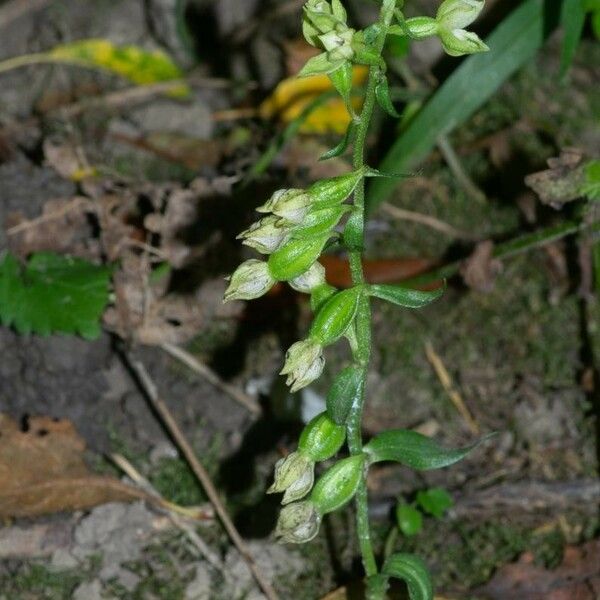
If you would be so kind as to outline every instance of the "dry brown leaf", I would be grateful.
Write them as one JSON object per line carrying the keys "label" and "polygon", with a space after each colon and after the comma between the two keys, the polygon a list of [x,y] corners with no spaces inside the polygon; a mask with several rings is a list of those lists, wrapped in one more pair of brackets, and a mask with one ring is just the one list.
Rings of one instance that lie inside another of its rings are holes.
{"label": "dry brown leaf", "polygon": [[496,277],[502,270],[502,262],[493,257],[494,245],[492,241],[487,240],[477,244],[474,251],[461,268],[460,272],[466,284],[470,287],[478,291],[486,293],[492,291]]}
{"label": "dry brown leaf", "polygon": [[28,420],[26,430],[22,430],[10,417],[0,414],[0,518],[28,517],[57,512],[85,509],[108,502],[129,501],[149,498],[146,493],[127,485],[112,477],[96,475],[89,471],[83,457],[85,442],[79,435],[70,421],[53,419],[48,417],[33,417]]}
{"label": "dry brown leaf", "polygon": [[507,598],[517,598],[521,600],[597,600],[600,596],[600,540],[593,540],[580,547],[569,546],[565,548],[562,564],[556,569],[550,570],[536,565],[531,553],[524,554],[517,563],[507,565],[498,570],[490,582],[477,592],[487,600],[503,600]]}
{"label": "dry brown leaf", "polygon": [[581,197],[581,187],[585,180],[583,153],[577,149],[564,149],[558,158],[552,158],[547,161],[549,169],[525,177],[525,184],[537,193],[542,203],[546,204],[558,209],[564,204]]}
{"label": "dry brown leaf", "polygon": [[43,146],[44,154],[47,164],[53,168],[56,172],[64,178],[74,181],[80,181],[96,174],[96,170],[90,166],[84,154],[82,149],[72,142],[58,142],[49,138],[44,141]]}
{"label": "dry brown leaf", "polygon": [[8,245],[12,252],[22,257],[26,257],[35,252],[49,251],[69,254],[90,260],[98,258],[100,254],[100,248],[98,242],[92,236],[93,230],[88,218],[89,214],[94,212],[91,202],[86,198],[78,196],[70,199],[56,199],[47,201],[44,205],[42,214],[38,217],[28,220],[19,212],[9,214],[6,221],[6,228],[8,240]]}

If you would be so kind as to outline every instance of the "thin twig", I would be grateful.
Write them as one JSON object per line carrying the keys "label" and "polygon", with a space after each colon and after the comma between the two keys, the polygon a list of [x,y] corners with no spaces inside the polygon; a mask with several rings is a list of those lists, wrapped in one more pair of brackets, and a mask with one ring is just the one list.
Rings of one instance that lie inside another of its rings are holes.
{"label": "thin twig", "polygon": [[480,429],[478,424],[473,417],[463,400],[461,396],[454,386],[451,378],[442,360],[436,352],[430,342],[426,342],[425,347],[426,355],[443,387],[454,405],[462,417],[471,432],[476,435],[479,435]]}
{"label": "thin twig", "polygon": [[380,205],[381,209],[389,215],[395,218],[414,222],[422,224],[455,238],[469,239],[473,239],[473,236],[454,227],[434,217],[420,213],[403,209],[385,202]]}
{"label": "thin twig", "polygon": [[87,198],[75,197],[65,205],[50,213],[44,214],[34,219],[28,220],[18,224],[6,230],[6,234],[9,236],[15,235],[31,228],[36,227],[45,223],[62,217],[71,211],[83,205],[91,206],[92,203]]}
{"label": "thin twig", "polygon": [[12,0],[0,7],[0,30],[29,12],[32,12],[40,10],[49,4],[51,0]]}
{"label": "thin twig", "polygon": [[437,143],[438,147],[450,169],[458,182],[464,190],[470,197],[479,202],[486,202],[486,197],[482,190],[478,188],[476,184],[472,180],[464,169],[447,136],[443,135],[438,138]]}
{"label": "thin twig", "polygon": [[257,415],[261,413],[261,407],[255,399],[237,388],[224,382],[217,374],[206,365],[197,360],[194,356],[182,348],[173,344],[167,343],[163,343],[160,347],[173,357],[180,361],[220,390],[245,407],[252,413]]}
{"label": "thin twig", "polygon": [[269,600],[278,600],[278,596],[270,583],[265,577],[256,564],[249,550],[230,517],[208,473],[196,456],[190,444],[187,440],[164,401],[159,397],[157,387],[142,363],[126,355],[127,361],[135,373],[153,408],[159,416],[200,483],[214,508],[231,540],[247,564],[254,578]]}

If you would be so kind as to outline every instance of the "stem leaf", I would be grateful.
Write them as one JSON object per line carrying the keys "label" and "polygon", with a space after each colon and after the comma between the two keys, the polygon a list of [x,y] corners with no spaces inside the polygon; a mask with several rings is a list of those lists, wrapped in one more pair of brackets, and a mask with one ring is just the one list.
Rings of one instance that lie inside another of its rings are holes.
{"label": "stem leaf", "polygon": [[349,416],[353,404],[359,399],[362,392],[365,374],[363,370],[355,366],[349,366],[342,370],[335,379],[326,399],[327,412],[330,417],[336,424],[341,425],[345,424]]}
{"label": "stem leaf", "polygon": [[377,101],[381,108],[389,115],[395,118],[401,118],[401,115],[396,110],[391,99],[390,94],[388,80],[386,75],[382,73],[380,79],[375,88],[375,93]]}
{"label": "stem leaf", "polygon": [[387,301],[402,307],[416,309],[421,308],[431,303],[441,297],[445,290],[445,285],[432,291],[422,291],[395,285],[375,284],[369,286],[368,290],[370,295]]}
{"label": "stem leaf", "polygon": [[385,562],[383,568],[383,574],[405,581],[407,585],[410,599],[413,600],[433,600],[433,588],[430,576],[424,561],[417,556],[405,553],[400,553],[391,555]]}
{"label": "stem leaf", "polygon": [[465,447],[456,449],[446,449],[432,439],[414,431],[397,429],[383,432],[376,436],[364,447],[364,451],[368,454],[370,463],[386,461],[395,461],[416,470],[429,470],[441,468],[451,465],[463,459],[468,453],[493,434],[483,437],[475,443]]}
{"label": "stem leaf", "polygon": [[336,157],[341,156],[347,149],[354,140],[356,133],[356,123],[353,121],[351,121],[348,127],[344,136],[338,145],[323,154],[319,159],[321,161],[327,160]]}

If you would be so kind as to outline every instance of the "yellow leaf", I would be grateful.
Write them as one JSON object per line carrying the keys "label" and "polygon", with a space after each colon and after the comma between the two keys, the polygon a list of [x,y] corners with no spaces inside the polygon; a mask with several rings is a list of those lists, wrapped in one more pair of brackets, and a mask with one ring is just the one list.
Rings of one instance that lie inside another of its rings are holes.
{"label": "yellow leaf", "polygon": [[[283,122],[288,123],[296,119],[308,105],[318,96],[333,89],[330,79],[324,74],[310,77],[286,79],[279,83],[269,98],[262,103],[259,109],[259,113],[262,118],[268,119],[277,118]],[[312,111],[299,130],[304,133],[324,133],[331,132],[343,134],[350,121],[350,116],[341,98],[334,98]],[[365,82],[368,74],[368,68],[363,66],[354,66],[353,71],[353,85],[358,86]],[[356,110],[360,109],[361,101],[357,99],[353,101]]]}
{"label": "yellow leaf", "polygon": [[[50,60],[88,67],[105,69],[123,77],[137,84],[142,85],[181,79],[184,75],[169,56],[160,50],[148,51],[136,46],[115,46],[110,41],[102,39],[87,39],[55,47],[44,55]],[[190,91],[186,84],[182,82],[181,86],[168,93],[173,96],[187,96]]]}

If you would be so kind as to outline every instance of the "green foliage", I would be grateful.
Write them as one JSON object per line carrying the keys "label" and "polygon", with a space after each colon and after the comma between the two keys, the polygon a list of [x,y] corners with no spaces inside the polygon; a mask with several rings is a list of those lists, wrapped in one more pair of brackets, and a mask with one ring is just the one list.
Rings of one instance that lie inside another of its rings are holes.
{"label": "green foliage", "polygon": [[396,520],[399,528],[404,535],[410,537],[416,535],[421,532],[423,524],[423,514],[415,507],[409,504],[399,503],[396,508]]}
{"label": "green foliage", "polygon": [[433,586],[426,566],[423,560],[414,555],[404,553],[391,555],[386,561],[383,566],[382,573],[391,577],[403,580],[407,584],[410,600],[433,600]]}
{"label": "green foliage", "polygon": [[453,500],[446,490],[440,487],[417,492],[416,503],[427,513],[438,519],[442,518],[446,511],[453,506]]}
{"label": "green foliage", "polygon": [[455,449],[445,449],[434,440],[414,431],[397,429],[383,432],[377,435],[363,448],[368,455],[370,464],[385,461],[393,461],[398,462],[416,470],[428,470],[442,468],[453,464],[461,460],[472,450],[490,436],[486,436],[473,444],[463,448]]}
{"label": "green foliage", "polygon": [[327,412],[336,423],[341,424],[346,423],[353,405],[360,396],[364,382],[364,371],[354,366],[349,366],[342,370],[336,378],[330,389],[326,400]]}
{"label": "green foliage", "polygon": [[[555,15],[546,11],[549,3],[544,3],[540,0],[526,0],[496,28],[486,41],[491,51],[487,53],[469,56],[444,83],[429,101],[413,119],[403,133],[395,142],[380,165],[381,171],[406,172],[413,168],[426,157],[434,147],[441,134],[447,134],[466,120],[492,96],[504,81],[532,58],[555,26]],[[369,186],[368,209],[372,210],[390,195],[396,185],[393,181],[378,178]]]}
{"label": "green foliage", "polygon": [[586,0],[571,0],[567,1],[563,1],[560,19],[563,30],[563,40],[561,52],[561,60],[560,69],[561,77],[565,75],[571,65],[582,35],[586,13]]}
{"label": "green foliage", "polygon": [[34,333],[41,335],[48,335],[55,332],[80,335],[89,339],[97,338],[100,334],[100,318],[109,298],[110,269],[93,264],[81,259],[67,257],[49,253],[40,253],[32,256],[23,269],[16,258],[6,253],[0,262],[0,319],[5,326],[14,326],[19,333],[25,334]]}
{"label": "green foliage", "polygon": [[581,194],[592,200],[596,201],[600,200],[600,160],[592,160],[584,168],[585,181],[581,189]]}
{"label": "green foliage", "polygon": [[401,307],[416,309],[424,307],[442,296],[444,291],[444,287],[439,288],[430,292],[417,290],[395,285],[374,284],[368,287],[370,295],[387,301]]}

